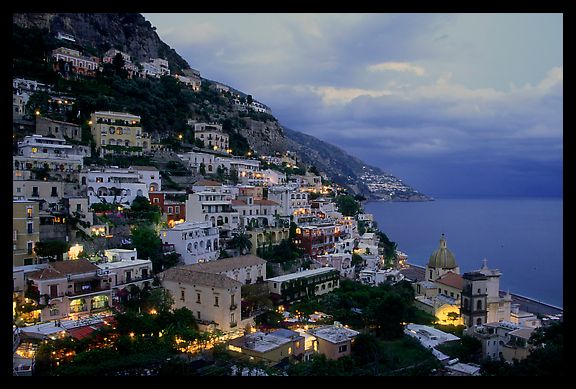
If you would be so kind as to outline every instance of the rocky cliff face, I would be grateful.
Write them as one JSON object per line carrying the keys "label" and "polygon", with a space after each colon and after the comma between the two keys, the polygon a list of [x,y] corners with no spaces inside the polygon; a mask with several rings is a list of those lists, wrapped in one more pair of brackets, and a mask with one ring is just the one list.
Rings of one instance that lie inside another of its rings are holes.
{"label": "rocky cliff face", "polygon": [[273,155],[277,152],[283,153],[289,149],[288,142],[283,133],[282,127],[280,126],[278,122],[270,121],[263,122],[254,120],[250,118],[245,118],[244,120],[247,124],[246,128],[240,129],[240,134],[248,140],[250,147],[262,155]]}
{"label": "rocky cliff face", "polygon": [[50,33],[55,35],[59,32],[66,33],[74,36],[78,44],[84,47],[91,47],[103,53],[110,48],[114,48],[130,54],[135,62],[146,62],[151,58],[164,58],[168,60],[172,71],[190,68],[189,64],[172,49],[160,39],[151,23],[138,13],[21,13],[13,15],[13,23],[24,28],[35,28],[47,29]]}

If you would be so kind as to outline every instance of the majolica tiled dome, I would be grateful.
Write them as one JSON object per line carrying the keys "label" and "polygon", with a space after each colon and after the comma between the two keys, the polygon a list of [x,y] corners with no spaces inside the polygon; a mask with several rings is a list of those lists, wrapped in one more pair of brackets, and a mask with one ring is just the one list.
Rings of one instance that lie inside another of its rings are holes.
{"label": "majolica tiled dome", "polygon": [[446,239],[443,233],[440,240],[440,245],[438,249],[433,252],[429,259],[428,267],[435,268],[452,269],[457,267],[456,260],[454,254],[447,248],[446,243]]}

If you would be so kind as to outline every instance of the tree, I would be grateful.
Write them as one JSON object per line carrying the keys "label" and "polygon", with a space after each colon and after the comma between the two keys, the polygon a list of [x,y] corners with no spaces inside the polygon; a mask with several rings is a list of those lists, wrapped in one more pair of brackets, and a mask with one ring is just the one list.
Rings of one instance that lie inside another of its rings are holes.
{"label": "tree", "polygon": [[136,196],[131,205],[129,212],[128,212],[133,220],[144,220],[149,221],[155,224],[159,223],[161,216],[161,212],[159,207],[151,204],[147,198],[143,196]]}
{"label": "tree", "polygon": [[174,303],[174,300],[171,294],[167,289],[161,288],[156,288],[151,291],[143,305],[146,311],[149,311],[153,309],[159,312],[169,311]]}
{"label": "tree", "polygon": [[243,228],[235,232],[233,238],[230,240],[229,245],[231,248],[235,248],[239,250],[242,256],[244,255],[252,249],[252,243],[248,235]]}
{"label": "tree", "polygon": [[128,71],[124,68],[125,66],[125,61],[121,53],[117,53],[113,59],[112,62],[115,72],[116,75],[125,80],[128,76]]}
{"label": "tree", "polygon": [[163,270],[161,249],[162,241],[152,226],[148,224],[142,224],[132,229],[132,245],[136,248],[140,258],[151,260],[153,265],[153,269],[155,273],[159,272]]}
{"label": "tree", "polygon": [[38,256],[43,257],[47,257],[50,262],[61,261],[63,260],[63,254],[68,251],[70,246],[67,242],[59,240],[48,240],[37,242],[34,246],[34,250]]}
{"label": "tree", "polygon": [[361,208],[359,203],[352,196],[348,195],[342,195],[335,198],[338,209],[341,213],[345,216],[353,216],[357,215]]}
{"label": "tree", "polygon": [[447,315],[448,319],[454,323],[455,322],[460,318],[460,315],[456,312],[449,312]]}

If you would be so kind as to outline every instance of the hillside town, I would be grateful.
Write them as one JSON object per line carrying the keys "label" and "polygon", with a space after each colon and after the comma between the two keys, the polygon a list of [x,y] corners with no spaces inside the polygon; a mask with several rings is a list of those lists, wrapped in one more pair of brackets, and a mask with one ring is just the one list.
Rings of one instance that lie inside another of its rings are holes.
{"label": "hillside town", "polygon": [[[13,375],[74,375],[83,372],[120,375],[258,375],[305,375],[315,369],[344,369],[336,363],[347,360],[355,366],[372,366],[364,374],[473,376],[481,374],[487,360],[515,366],[540,347],[533,336],[562,322],[562,309],[522,301],[520,297],[500,289],[501,271],[486,259],[475,269],[460,269],[455,255],[448,247],[448,237],[441,235],[424,268],[409,263],[408,256],[378,228],[374,215],[363,212],[363,199],[337,184],[315,166],[302,163],[292,151],[264,156],[250,148],[239,154],[222,122],[186,118],[191,136],[168,142],[144,126],[142,116],[128,111],[93,110],[82,123],[72,120],[77,100],[35,79],[13,78]],[[154,57],[145,63],[133,63],[130,54],[112,48],[99,58],[63,46],[50,53],[53,69],[64,77],[89,79],[114,67],[125,71],[127,79],[172,77],[191,93],[201,93],[203,81],[198,70],[190,69],[184,74],[171,74],[168,60]],[[123,363],[97,371],[82,355],[127,350]],[[234,97],[238,111],[271,114],[269,106],[237,93]],[[382,182],[367,172],[365,183],[374,190],[403,190],[402,183]],[[213,93],[231,96],[230,87],[212,82]],[[394,348],[411,350],[417,356],[410,359]],[[371,349],[385,343],[386,357]],[[76,38],[60,32],[56,38],[71,42]],[[48,100],[42,109],[36,104],[41,93]]]}

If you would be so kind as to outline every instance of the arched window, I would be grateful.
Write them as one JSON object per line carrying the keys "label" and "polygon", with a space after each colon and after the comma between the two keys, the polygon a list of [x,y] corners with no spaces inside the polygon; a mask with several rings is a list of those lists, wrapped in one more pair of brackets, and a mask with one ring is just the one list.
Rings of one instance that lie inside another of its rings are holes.
{"label": "arched window", "polygon": [[187,249],[190,253],[192,248],[192,243],[188,243],[187,248]]}
{"label": "arched window", "polygon": [[197,252],[198,248],[198,242],[194,242],[194,250],[196,250]]}

